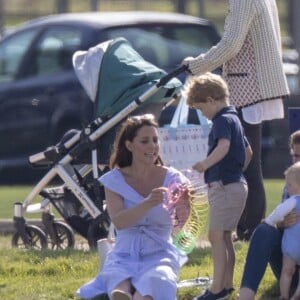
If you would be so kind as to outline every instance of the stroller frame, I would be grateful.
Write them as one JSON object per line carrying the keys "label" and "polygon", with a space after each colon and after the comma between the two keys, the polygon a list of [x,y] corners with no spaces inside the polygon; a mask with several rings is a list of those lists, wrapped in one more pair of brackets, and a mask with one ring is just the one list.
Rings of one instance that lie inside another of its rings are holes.
{"label": "stroller frame", "polygon": [[[65,238],[68,240],[67,247],[74,247],[74,241],[73,232],[70,227],[62,222],[56,222],[49,208],[49,199],[44,198],[40,205],[31,204],[37,196],[43,194],[43,189],[58,175],[64,182],[63,186],[69,188],[73,194],[87,211],[95,219],[94,226],[107,222],[107,217],[104,213],[103,204],[100,210],[88,194],[78,183],[78,176],[82,176],[92,169],[95,181],[99,176],[98,172],[97,151],[95,148],[95,141],[110,129],[117,124],[153,95],[170,80],[186,70],[186,66],[181,66],[163,77],[155,84],[126,107],[112,117],[101,118],[97,118],[80,132],[76,133],[73,137],[64,142],[62,148],[67,154],[63,156],[59,147],[53,146],[39,153],[33,155],[29,157],[29,162],[33,165],[43,164],[45,162],[49,161],[54,165],[44,176],[27,196],[23,203],[17,201],[14,205],[14,224],[16,231],[12,239],[12,245],[16,247],[34,248],[39,249],[47,247],[47,237],[43,230],[34,225],[27,224],[24,215],[27,212],[42,212],[42,222],[48,233],[51,239],[53,248],[64,248]],[[85,166],[79,170],[77,175],[71,174],[69,170],[72,166],[71,163],[81,154],[92,148],[92,167]],[[89,240],[90,247],[96,246],[97,241]],[[62,231],[61,235],[58,231]]]}

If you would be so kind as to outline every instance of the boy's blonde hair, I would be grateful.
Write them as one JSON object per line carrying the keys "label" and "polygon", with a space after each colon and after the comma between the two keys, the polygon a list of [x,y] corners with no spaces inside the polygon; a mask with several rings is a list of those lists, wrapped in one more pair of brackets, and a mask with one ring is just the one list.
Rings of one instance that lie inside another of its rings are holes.
{"label": "boy's blonde hair", "polygon": [[207,102],[207,98],[210,97],[214,99],[214,100],[227,101],[229,97],[229,92],[228,87],[226,83],[221,76],[209,72],[199,76],[194,76],[188,79],[186,88],[184,92],[186,99],[188,105],[190,106],[196,103],[202,103]]}
{"label": "boy's blonde hair", "polygon": [[291,134],[290,139],[290,148],[291,148],[296,144],[300,144],[300,130],[299,130],[295,131],[295,132]]}
{"label": "boy's blonde hair", "polygon": [[300,162],[296,162],[285,171],[284,174],[286,178],[287,179],[292,179],[300,185]]}

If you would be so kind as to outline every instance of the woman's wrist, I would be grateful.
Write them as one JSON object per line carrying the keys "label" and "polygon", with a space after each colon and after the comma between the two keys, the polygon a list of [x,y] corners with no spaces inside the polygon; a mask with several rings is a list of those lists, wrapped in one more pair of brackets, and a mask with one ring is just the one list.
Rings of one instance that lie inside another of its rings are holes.
{"label": "woman's wrist", "polygon": [[286,226],[284,222],[282,221],[283,222],[279,222],[278,221],[277,226],[278,229],[282,229],[286,228]]}

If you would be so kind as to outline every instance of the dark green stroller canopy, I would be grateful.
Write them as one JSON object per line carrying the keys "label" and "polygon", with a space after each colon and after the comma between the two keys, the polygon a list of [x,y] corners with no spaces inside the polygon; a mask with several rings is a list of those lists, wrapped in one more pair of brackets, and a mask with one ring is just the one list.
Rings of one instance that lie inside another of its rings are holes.
{"label": "dark green stroller canopy", "polygon": [[[117,38],[97,45],[85,51],[78,51],[74,53],[73,60],[74,69],[79,80],[92,101],[95,103],[95,108],[94,117],[111,117],[124,108],[159,81],[167,73],[149,62],[144,60],[140,54],[135,51],[127,40],[123,38]],[[177,78],[173,78],[168,82],[157,90],[157,92],[141,105],[144,106],[150,103],[158,103],[165,104],[176,95],[183,84]]]}

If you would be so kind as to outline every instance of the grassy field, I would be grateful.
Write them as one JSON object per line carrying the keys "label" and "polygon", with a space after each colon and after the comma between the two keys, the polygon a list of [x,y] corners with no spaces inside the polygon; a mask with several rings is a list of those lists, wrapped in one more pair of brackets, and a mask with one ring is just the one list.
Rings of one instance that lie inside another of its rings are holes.
{"label": "grassy field", "polygon": [[[13,216],[13,204],[16,202],[23,202],[27,195],[28,195],[32,188],[31,186],[0,186],[0,219],[11,219]],[[270,212],[280,200],[281,195],[281,191],[284,184],[283,180],[279,179],[269,179],[264,181],[267,197],[267,212]],[[29,214],[25,217],[32,218],[37,218],[40,216],[36,214]],[[34,202],[39,202],[40,198],[38,197]]]}
{"label": "grassy field", "polygon": [[[44,251],[40,252],[30,251],[22,251],[14,249],[0,249],[0,255],[1,259],[0,264],[0,293],[1,299],[10,300],[20,299],[25,300],[35,300],[40,299],[51,300],[78,299],[74,293],[80,285],[90,280],[97,274],[98,264],[98,259],[96,251],[87,251],[87,252],[75,250],[61,251]],[[212,274],[212,262],[209,248],[204,249],[196,249],[190,256],[189,262],[181,269],[180,280],[210,275]],[[269,268],[260,287],[257,299],[275,299],[279,291],[274,278]],[[243,268],[247,247],[246,243],[236,244],[237,258],[235,277],[234,283],[237,288],[241,279],[241,275]],[[202,287],[179,289],[178,296],[178,300],[189,300],[194,296],[201,292]],[[236,293],[231,298],[236,299]]]}
{"label": "grassy field", "polygon": [[266,193],[267,203],[267,214],[271,212],[274,208],[280,201],[281,200],[282,190],[284,186],[284,180],[282,179],[266,179],[268,180],[264,180],[264,184]]}
{"label": "grassy field", "polygon": [[[98,257],[96,251],[82,251],[76,250],[54,251],[47,250],[39,252],[33,251],[22,251],[14,249],[0,249],[0,299],[11,300],[19,299],[26,300],[35,300],[39,299],[48,300],[55,300],[78,299],[75,294],[78,287],[90,280],[97,274],[98,266]],[[212,274],[212,265],[210,248],[194,250],[190,256],[189,261],[181,270],[180,276],[180,280],[210,275]],[[277,299],[278,289],[274,278],[269,269],[268,269],[259,290],[257,299]],[[236,248],[237,258],[234,285],[238,288],[241,278],[247,247],[247,243],[236,243]],[[193,288],[186,288],[178,290],[178,300],[189,300],[194,296],[201,293],[202,287],[195,287]],[[236,293],[234,293],[230,299],[236,299]]]}
{"label": "grassy field", "polygon": [[[9,236],[0,236],[0,299],[11,300],[19,299],[26,300],[35,300],[39,299],[48,300],[55,300],[78,299],[75,294],[78,287],[91,279],[97,274],[98,266],[98,256],[96,251],[70,250],[58,251],[44,250],[39,252],[35,251],[11,249]],[[188,263],[181,269],[180,280],[212,275],[212,264],[210,248],[195,249],[190,255]],[[15,201],[22,201],[31,189],[31,187],[7,187],[0,187],[0,218],[12,218],[12,208]],[[278,291],[278,286],[269,268],[259,289],[257,299],[268,300],[273,299],[277,299]],[[270,211],[279,201],[283,184],[283,180],[266,180],[265,183],[268,201],[268,211]],[[235,245],[237,257],[234,284],[237,290],[240,282],[247,250],[248,243],[244,242],[237,242]],[[180,289],[178,295],[178,300],[189,300],[194,296],[201,292],[201,287]],[[231,299],[236,299],[236,293],[234,293]]]}
{"label": "grassy field", "polygon": [[[52,0],[48,1],[34,0],[4,0],[5,18],[4,19],[6,26],[13,26],[36,17],[54,13],[57,11],[56,6],[58,1]],[[153,0],[149,1],[143,0],[98,0],[98,11],[109,11],[143,10],[162,11],[175,11],[174,1],[167,0],[159,1]],[[195,16],[202,16],[214,22],[220,31],[223,31],[224,21],[227,11],[227,0],[204,0],[204,10],[200,12],[199,1],[197,0],[187,0],[186,13]],[[288,35],[287,12],[287,0],[276,0],[279,12],[282,34],[284,36]],[[90,1],[68,0],[68,10],[71,12],[79,12],[91,10]]]}

